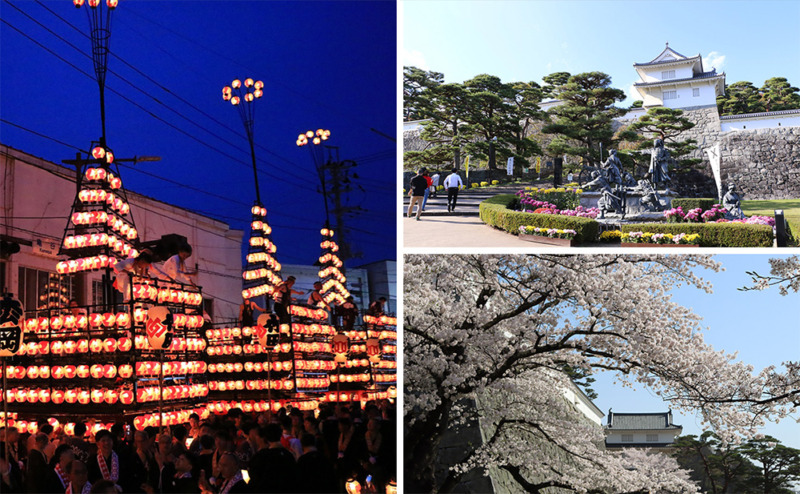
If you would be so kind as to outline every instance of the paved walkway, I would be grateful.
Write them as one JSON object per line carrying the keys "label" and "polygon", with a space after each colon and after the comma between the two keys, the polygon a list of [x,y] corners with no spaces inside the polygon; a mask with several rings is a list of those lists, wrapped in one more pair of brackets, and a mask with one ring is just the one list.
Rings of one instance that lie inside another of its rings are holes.
{"label": "paved walkway", "polygon": [[520,240],[515,236],[486,225],[476,216],[441,216],[427,216],[425,212],[419,222],[412,218],[402,218],[404,247],[514,247],[523,248],[528,247],[532,244]]}
{"label": "paved walkway", "polygon": [[[499,194],[514,194],[525,186],[514,185],[516,186],[508,186],[467,190],[463,190],[458,194],[456,211],[453,213],[448,213],[447,208],[447,195],[446,191],[439,191],[436,197],[429,197],[424,215],[431,216],[443,215],[449,217],[454,215],[463,216],[478,216],[479,212],[479,204],[484,200]],[[408,205],[410,201],[410,197],[405,194],[403,204],[403,216],[407,213]]]}

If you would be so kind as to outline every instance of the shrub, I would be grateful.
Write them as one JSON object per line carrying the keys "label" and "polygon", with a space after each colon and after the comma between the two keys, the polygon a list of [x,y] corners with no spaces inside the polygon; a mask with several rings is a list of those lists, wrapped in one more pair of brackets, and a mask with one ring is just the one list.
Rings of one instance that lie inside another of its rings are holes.
{"label": "shrub", "polygon": [[489,185],[489,182],[485,181],[481,181],[480,184],[481,187],[485,187]]}
{"label": "shrub", "polygon": [[551,229],[576,230],[575,240],[579,243],[592,242],[597,239],[599,225],[595,220],[587,218],[547,214],[537,214],[513,210],[519,205],[519,198],[512,194],[501,194],[482,201],[479,207],[481,221],[489,225],[501,229],[513,234],[518,234],[520,226],[528,226]]}
{"label": "shrub", "polygon": [[675,209],[679,207],[686,211],[699,208],[704,211],[712,209],[713,205],[718,204],[718,199],[708,198],[674,198],[671,202],[671,207]]}
{"label": "shrub", "polygon": [[471,188],[478,188],[479,186],[479,184],[477,183],[472,183],[470,187]]}
{"label": "shrub", "polygon": [[500,182],[497,180],[492,180],[491,183],[493,185],[499,185]]}
{"label": "shrub", "polygon": [[646,224],[628,224],[621,227],[623,233],[640,232],[681,234],[699,234],[698,245],[705,247],[773,247],[773,235],[772,228],[766,225],[735,223],[648,223]]}

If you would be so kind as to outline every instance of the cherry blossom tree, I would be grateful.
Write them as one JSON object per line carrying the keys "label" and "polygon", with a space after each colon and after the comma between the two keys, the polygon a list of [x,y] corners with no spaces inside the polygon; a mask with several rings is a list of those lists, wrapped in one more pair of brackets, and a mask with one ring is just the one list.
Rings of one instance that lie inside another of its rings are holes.
{"label": "cherry blossom tree", "polygon": [[[404,336],[405,422],[405,479],[411,491],[451,492],[468,471],[504,471],[526,491],[534,493],[549,486],[576,492],[696,492],[697,487],[677,465],[653,469],[655,459],[631,453],[622,455],[603,450],[604,433],[567,403],[563,392],[570,384],[562,368],[614,370],[623,384],[642,383],[671,403],[672,409],[697,410],[724,442],[753,436],[765,420],[777,420],[795,411],[792,395],[783,392],[792,386],[791,372],[780,375],[773,367],[756,374],[753,368],[704,343],[700,316],[671,301],[669,290],[683,285],[710,292],[712,287],[696,273],[701,269],[717,271],[722,267],[708,256],[552,255],[410,255],[405,257]],[[446,465],[439,456],[439,446],[446,431],[455,431],[480,419],[483,442],[465,445],[462,458]]]}
{"label": "cherry blossom tree", "polygon": [[800,257],[795,255],[784,258],[773,258],[769,260],[771,269],[769,276],[765,275],[761,275],[755,272],[747,272],[753,279],[753,286],[743,288],[743,290],[763,290],[771,286],[778,285],[781,295],[785,296],[791,291],[797,293],[800,289]]}

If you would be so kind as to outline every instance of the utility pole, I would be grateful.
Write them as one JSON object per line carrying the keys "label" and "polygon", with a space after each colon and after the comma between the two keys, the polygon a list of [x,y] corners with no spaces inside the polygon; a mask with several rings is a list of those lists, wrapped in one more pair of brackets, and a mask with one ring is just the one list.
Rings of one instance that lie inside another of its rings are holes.
{"label": "utility pole", "polygon": [[[351,191],[351,177],[357,178],[357,174],[353,173],[351,174],[350,170],[356,167],[357,163],[351,160],[335,161],[330,157],[324,168],[330,172],[330,196],[333,202],[332,213],[335,219],[335,229],[338,235],[338,241],[340,249],[340,258],[343,262],[349,259],[355,258],[360,256],[361,252],[354,252],[346,240],[346,224],[347,218],[352,216],[361,209],[356,206],[351,206],[343,204],[343,196],[347,194]],[[324,191],[327,195],[328,191]]]}

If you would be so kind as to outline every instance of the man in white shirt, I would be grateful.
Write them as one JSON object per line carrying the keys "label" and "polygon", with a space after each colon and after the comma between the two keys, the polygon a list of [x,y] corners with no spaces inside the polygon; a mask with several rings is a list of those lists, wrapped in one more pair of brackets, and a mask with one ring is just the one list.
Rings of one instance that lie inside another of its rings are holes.
{"label": "man in white shirt", "polygon": [[190,284],[194,285],[194,282],[188,277],[198,274],[195,272],[190,272],[186,270],[185,264],[185,260],[192,255],[192,248],[188,244],[184,244],[179,247],[178,254],[174,255],[164,262],[164,270],[168,277],[179,283],[186,284]]}
{"label": "man in white shirt", "polygon": [[453,169],[451,174],[446,177],[443,184],[445,189],[447,190],[448,204],[448,212],[453,212],[455,210],[459,187],[463,186],[463,182],[457,172],[457,169]]}

